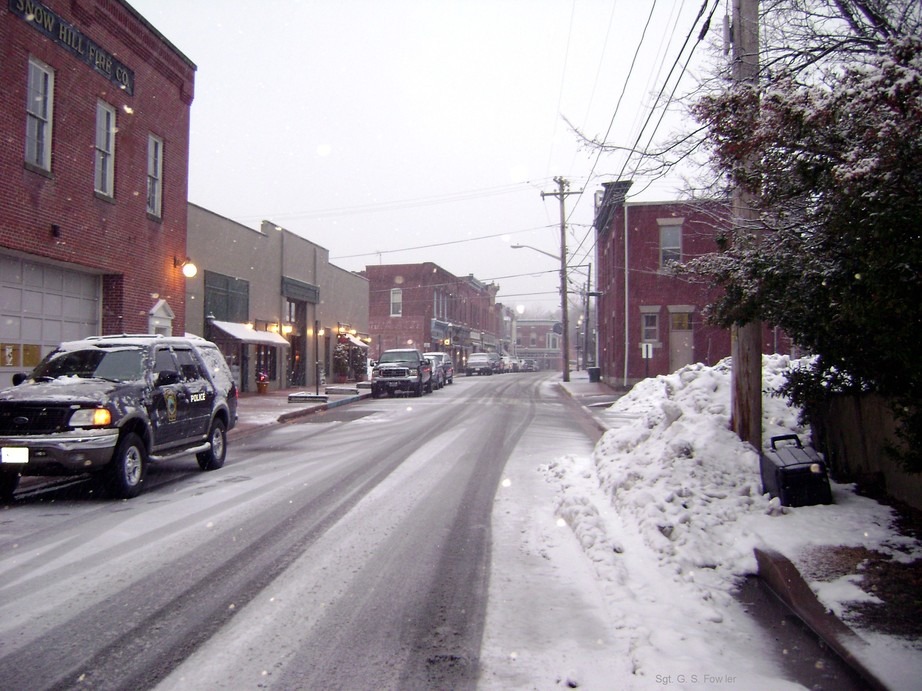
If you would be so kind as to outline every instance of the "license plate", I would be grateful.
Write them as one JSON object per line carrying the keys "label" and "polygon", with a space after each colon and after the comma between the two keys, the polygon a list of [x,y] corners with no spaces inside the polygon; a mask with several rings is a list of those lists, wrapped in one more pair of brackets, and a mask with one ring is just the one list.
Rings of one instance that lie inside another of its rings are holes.
{"label": "license plate", "polygon": [[27,464],[29,460],[29,450],[25,447],[2,447],[0,450],[0,463],[7,464]]}

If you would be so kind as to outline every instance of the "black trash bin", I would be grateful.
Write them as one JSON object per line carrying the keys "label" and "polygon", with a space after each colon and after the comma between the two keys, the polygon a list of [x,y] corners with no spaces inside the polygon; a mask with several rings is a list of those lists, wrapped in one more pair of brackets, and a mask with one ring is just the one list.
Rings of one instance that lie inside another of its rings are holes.
{"label": "black trash bin", "polygon": [[588,367],[587,370],[589,377],[589,381],[597,383],[600,382],[600,367]]}
{"label": "black trash bin", "polygon": [[[794,507],[833,503],[826,465],[813,448],[804,447],[796,434],[771,437],[771,450],[760,454],[760,472],[764,492],[779,498],[782,505]],[[778,442],[793,442],[789,444],[778,444]]]}

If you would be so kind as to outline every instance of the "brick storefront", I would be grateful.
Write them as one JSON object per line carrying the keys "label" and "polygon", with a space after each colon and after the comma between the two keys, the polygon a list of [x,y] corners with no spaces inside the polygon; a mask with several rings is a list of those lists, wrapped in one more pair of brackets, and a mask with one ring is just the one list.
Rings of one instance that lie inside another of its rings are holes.
{"label": "brick storefront", "polygon": [[0,174],[5,189],[0,199],[0,277],[3,291],[0,343],[6,356],[0,370],[27,368],[38,353],[46,352],[56,338],[151,330],[153,308],[164,299],[173,314],[171,333],[183,333],[185,317],[185,279],[178,265],[186,258],[186,215],[190,108],[193,97],[195,66],[128,5],[116,0],[6,0],[0,10]]}

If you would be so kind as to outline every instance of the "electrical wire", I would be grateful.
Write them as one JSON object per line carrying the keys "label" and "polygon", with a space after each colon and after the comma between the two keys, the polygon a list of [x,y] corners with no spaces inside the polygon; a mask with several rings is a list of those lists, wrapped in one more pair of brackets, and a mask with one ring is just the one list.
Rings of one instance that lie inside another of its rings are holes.
{"label": "electrical wire", "polygon": [[546,229],[551,226],[540,226],[536,227],[514,231],[507,231],[500,233],[474,237],[410,247],[387,250],[375,251],[351,255],[342,255],[329,258],[338,260],[397,253],[445,246],[490,239],[540,230]]}
{"label": "electrical wire", "polygon": [[[661,124],[665,113],[674,98],[676,90],[681,79],[687,69],[696,48],[703,41],[714,13],[720,0],[714,0],[714,5],[707,19],[700,30],[696,41],[690,51],[674,84],[668,100],[662,105],[662,113],[647,142],[651,142]],[[709,0],[704,0],[665,79],[654,103],[661,103],[663,95],[675,70],[679,64],[699,21],[707,10]],[[632,158],[632,154],[637,154],[640,141],[656,110],[656,107],[650,109],[642,127],[629,151],[617,178],[621,180]],[[591,228],[584,236],[574,253],[578,253],[592,233]],[[595,249],[596,244],[593,240],[592,245],[587,249],[583,259],[588,257]],[[596,164],[603,151],[601,147],[596,158]],[[637,171],[638,161],[632,170]],[[640,154],[641,159],[645,154]],[[577,200],[577,205],[582,195]],[[592,171],[596,170],[594,165]]]}
{"label": "electrical wire", "polygon": [[505,195],[525,191],[532,193],[536,184],[540,184],[544,181],[528,181],[499,186],[400,200],[391,200],[358,205],[276,214],[246,215],[237,215],[242,220],[260,220],[265,219],[282,220],[321,218],[346,216],[431,206]]}

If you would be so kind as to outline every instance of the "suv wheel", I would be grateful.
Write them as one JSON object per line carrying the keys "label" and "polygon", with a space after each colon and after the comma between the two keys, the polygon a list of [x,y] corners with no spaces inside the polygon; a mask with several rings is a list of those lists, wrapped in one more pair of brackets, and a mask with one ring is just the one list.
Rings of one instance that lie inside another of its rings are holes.
{"label": "suv wheel", "polygon": [[196,456],[200,468],[205,471],[215,470],[223,467],[225,461],[226,451],[226,428],[222,420],[216,418],[212,423],[208,440],[210,446],[209,450],[198,453]]}
{"label": "suv wheel", "polygon": [[109,493],[116,498],[128,499],[140,495],[147,465],[146,450],[140,438],[135,433],[127,433],[120,440],[112,460],[106,468],[106,483]]}
{"label": "suv wheel", "polygon": [[0,501],[11,501],[20,481],[20,477],[18,473],[2,473],[0,476]]}

